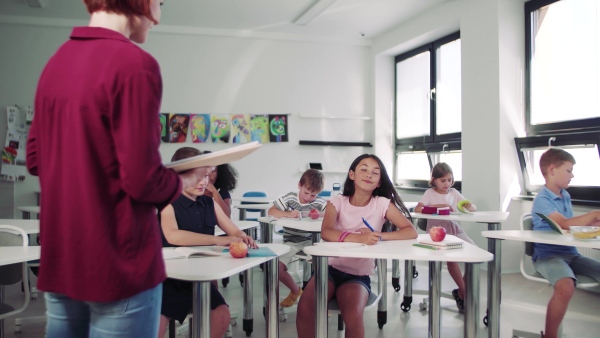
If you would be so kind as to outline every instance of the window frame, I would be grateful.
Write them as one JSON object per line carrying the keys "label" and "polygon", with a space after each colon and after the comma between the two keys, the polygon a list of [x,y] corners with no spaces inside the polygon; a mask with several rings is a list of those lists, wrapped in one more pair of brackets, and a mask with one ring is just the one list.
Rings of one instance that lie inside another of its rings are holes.
{"label": "window frame", "polygon": [[[429,180],[404,179],[397,177],[397,172],[398,154],[403,152],[426,151],[431,171],[433,166],[432,157],[435,153],[445,151],[461,151],[461,132],[436,135],[437,128],[436,124],[437,102],[436,92],[429,101],[430,124],[429,129],[429,136],[424,136],[403,138],[399,138],[396,133],[397,117],[397,99],[396,95],[397,91],[397,73],[394,69],[394,112],[393,116],[394,126],[395,147],[394,162],[394,181],[397,189],[416,190],[423,191],[429,188]],[[438,59],[436,51],[443,45],[460,39],[460,31],[458,31],[399,55],[394,57],[395,65],[404,60],[408,59],[424,52],[430,51],[430,73],[429,78],[430,88],[430,92],[437,87]],[[462,181],[455,181],[454,186],[457,190],[461,190],[462,185]]]}

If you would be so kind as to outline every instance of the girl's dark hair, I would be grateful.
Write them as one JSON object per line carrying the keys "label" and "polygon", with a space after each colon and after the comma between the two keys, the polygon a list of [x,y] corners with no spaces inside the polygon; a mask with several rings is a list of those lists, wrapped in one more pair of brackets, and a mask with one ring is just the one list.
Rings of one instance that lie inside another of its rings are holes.
{"label": "girl's dark hair", "polygon": [[[238,174],[236,170],[232,166],[228,164],[223,164],[218,166],[217,167],[217,178],[214,184],[215,188],[217,188],[220,192],[221,190],[228,191],[233,191],[236,187]],[[211,151],[205,151],[201,153],[203,154],[211,153]]]}
{"label": "girl's dark hair", "polygon": [[[349,197],[355,194],[355,190],[354,181],[350,179],[349,174],[350,171],[355,171],[359,163],[366,158],[371,158],[378,163],[380,170],[380,186],[373,191],[373,196],[381,196],[390,199],[412,224],[412,218],[408,209],[405,205],[395,189],[393,184],[388,175],[385,167],[380,159],[376,155],[370,154],[364,154],[357,157],[350,166],[344,185],[343,192],[342,194]],[[385,222],[383,231],[389,231],[393,229],[391,222],[387,221]]]}
{"label": "girl's dark hair", "polygon": [[157,24],[157,20],[152,16],[151,9],[151,0],[83,0],[89,13],[91,14],[98,11],[104,11],[118,14],[122,14],[126,16],[139,15],[146,17],[155,24]]}
{"label": "girl's dark hair", "polygon": [[453,186],[455,182],[454,181],[454,177],[453,172],[451,168],[447,163],[443,162],[440,162],[435,165],[434,166],[431,173],[431,178],[429,182],[430,186],[435,188],[436,187],[435,182],[435,180],[443,177],[447,175],[447,174],[451,174],[452,176],[451,182],[451,186]]}

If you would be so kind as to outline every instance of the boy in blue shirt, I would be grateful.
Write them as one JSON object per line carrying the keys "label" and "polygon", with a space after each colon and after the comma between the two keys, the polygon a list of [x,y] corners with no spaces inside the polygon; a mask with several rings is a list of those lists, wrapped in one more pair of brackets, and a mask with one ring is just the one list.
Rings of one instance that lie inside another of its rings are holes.
{"label": "boy in blue shirt", "polygon": [[[555,338],[570,301],[574,293],[576,280],[575,274],[587,275],[600,282],[600,261],[580,255],[575,247],[534,243],[532,260],[537,271],[547,279],[554,288],[554,292],[548,304],[547,309],[544,338]],[[550,148],[540,157],[540,168],[546,183],[533,201],[532,214],[533,230],[551,230],[550,226],[540,217],[534,213],[540,213],[544,214],[553,220],[562,228],[568,230],[570,226],[600,225],[600,210],[587,213],[583,215],[574,217],[570,195],[566,190],[569,186],[570,181],[574,176],[572,172],[575,160],[571,154],[558,148]]]}

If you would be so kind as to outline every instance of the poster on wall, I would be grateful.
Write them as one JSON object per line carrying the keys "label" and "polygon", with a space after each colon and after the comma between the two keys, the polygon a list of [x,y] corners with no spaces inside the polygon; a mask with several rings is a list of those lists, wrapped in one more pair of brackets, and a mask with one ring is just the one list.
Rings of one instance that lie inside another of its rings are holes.
{"label": "poster on wall", "polygon": [[288,119],[287,115],[269,115],[270,142],[277,142],[275,143],[284,142],[288,142]]}
{"label": "poster on wall", "polygon": [[229,143],[230,133],[229,116],[217,116],[213,115],[211,118],[211,138],[213,143]]}
{"label": "poster on wall", "polygon": [[250,134],[250,120],[248,114],[235,114],[231,116],[232,135],[231,139],[233,143],[246,143],[250,142],[251,135]]}
{"label": "poster on wall", "polygon": [[169,139],[170,143],[181,143],[186,142],[187,136],[190,117],[190,114],[171,114],[169,122],[169,132],[170,136]]}
{"label": "poster on wall", "polygon": [[169,117],[169,113],[160,113],[159,115],[159,119],[161,139],[162,142],[167,143],[169,142],[169,130],[168,125]]}
{"label": "poster on wall", "polygon": [[4,180],[13,181],[24,181],[25,179],[27,170],[25,165],[26,155],[26,144],[30,122],[26,121],[28,116],[32,119],[33,113],[33,109],[29,107],[25,109],[21,109],[16,106],[9,106],[7,109],[7,122],[8,127],[5,145],[2,151],[2,166],[0,172],[0,178]]}
{"label": "poster on wall", "polygon": [[191,125],[192,143],[205,143],[209,141],[210,132],[211,120],[210,114],[191,114]]}
{"label": "poster on wall", "polygon": [[251,141],[257,141],[261,143],[269,143],[270,140],[269,135],[269,115],[250,115],[250,125]]}

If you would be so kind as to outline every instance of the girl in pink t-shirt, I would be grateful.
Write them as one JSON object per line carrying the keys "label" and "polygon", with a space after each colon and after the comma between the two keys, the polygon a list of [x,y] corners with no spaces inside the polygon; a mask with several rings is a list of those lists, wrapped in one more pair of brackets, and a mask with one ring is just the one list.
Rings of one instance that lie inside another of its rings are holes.
{"label": "girl in pink t-shirt", "polygon": [[[429,184],[432,188],[427,190],[415,208],[415,212],[421,212],[424,206],[449,207],[451,212],[457,210],[458,202],[466,199],[462,194],[452,187],[454,183],[452,168],[444,162],[440,162],[433,167]],[[459,264],[455,262],[447,262],[448,271],[459,288],[451,291],[460,312],[464,312],[464,287],[465,289],[464,277],[461,272]],[[474,244],[474,242],[469,238],[456,221],[436,220],[427,220],[427,234],[433,226],[439,226],[445,229],[447,234],[453,235],[469,243]],[[463,207],[472,212],[477,210],[475,204],[469,202],[464,204]]]}
{"label": "girl in pink t-shirt", "polygon": [[[344,186],[343,194],[332,198],[328,202],[323,220],[321,236],[323,240],[334,242],[355,242],[373,245],[382,240],[416,239],[417,233],[409,218],[409,212],[396,192],[383,164],[376,155],[364,154],[354,160],[350,167]],[[364,337],[363,313],[370,293],[370,281],[369,274],[373,273],[374,259],[346,258],[329,258],[328,302],[335,295],[346,327],[346,337]],[[305,288],[298,306],[296,326],[299,337],[314,337],[314,279],[311,279]],[[387,220],[399,230],[392,232],[381,232]],[[363,217],[374,230],[368,228],[363,221]]]}

